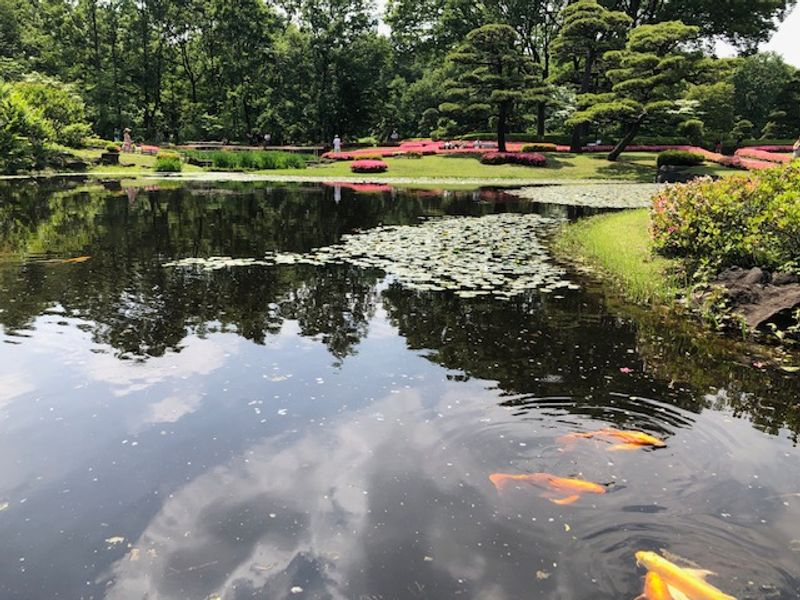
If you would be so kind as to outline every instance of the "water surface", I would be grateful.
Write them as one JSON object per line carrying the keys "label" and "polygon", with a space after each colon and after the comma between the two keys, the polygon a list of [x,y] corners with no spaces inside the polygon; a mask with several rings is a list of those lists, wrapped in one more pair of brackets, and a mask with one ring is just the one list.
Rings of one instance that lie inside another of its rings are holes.
{"label": "water surface", "polygon": [[[554,294],[529,293],[513,300],[463,299],[444,292],[411,292],[378,272],[345,265],[253,267],[207,272],[162,268],[164,262],[190,256],[259,257],[270,251],[302,252],[337,242],[344,234],[385,224],[413,224],[431,216],[528,212],[573,219],[580,209],[526,203],[493,191],[447,193],[303,185],[277,186],[241,184],[146,189],[115,183],[48,182],[4,184],[0,191],[0,509],[0,598],[68,598],[151,599],[224,598],[413,599],[632,598],[640,593],[642,572],[632,559],[635,550],[665,550],[716,572],[715,585],[740,598],[797,598],[800,594],[799,378],[757,369],[715,337],[609,307],[593,285]],[[608,484],[608,492],[559,507],[524,485],[499,495],[487,477],[494,472],[549,472]],[[612,426],[648,431],[668,441],[665,449],[610,453],[602,442],[586,441],[564,448],[557,436]]]}

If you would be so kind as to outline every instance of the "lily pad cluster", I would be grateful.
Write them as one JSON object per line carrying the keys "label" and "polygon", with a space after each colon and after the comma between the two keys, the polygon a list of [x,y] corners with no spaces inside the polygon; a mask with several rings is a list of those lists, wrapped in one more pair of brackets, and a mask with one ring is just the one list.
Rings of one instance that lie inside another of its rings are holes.
{"label": "lily pad cluster", "polygon": [[218,269],[238,266],[288,264],[306,264],[317,265],[348,263],[361,267],[381,269],[407,288],[426,291],[450,290],[462,297],[492,296],[502,298],[509,298],[531,289],[551,292],[559,288],[575,289],[579,287],[565,279],[565,270],[551,262],[542,240],[560,221],[534,214],[501,214],[482,217],[450,217],[426,221],[416,226],[386,226],[342,237],[342,243],[313,250],[308,253],[279,253],[268,255],[263,259],[240,259],[221,257],[184,259],[165,264],[165,266],[196,267],[206,269]]}
{"label": "lily pad cluster", "polygon": [[542,203],[584,206],[598,208],[645,208],[650,206],[652,197],[668,186],[664,184],[635,184],[631,183],[615,184],[582,184],[578,185],[568,184],[553,186],[530,187],[508,192],[524,199]]}

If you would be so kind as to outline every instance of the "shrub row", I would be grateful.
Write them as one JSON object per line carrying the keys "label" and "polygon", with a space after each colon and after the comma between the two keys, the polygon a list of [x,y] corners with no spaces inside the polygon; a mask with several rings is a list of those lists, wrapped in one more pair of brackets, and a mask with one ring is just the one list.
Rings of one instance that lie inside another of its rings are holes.
{"label": "shrub row", "polygon": [[762,148],[745,148],[737,150],[736,155],[746,158],[751,158],[764,161],[778,163],[788,163],[792,161],[792,155],[789,153],[782,153],[769,151]]}
{"label": "shrub row", "polygon": [[533,143],[531,144],[527,144],[522,146],[522,152],[528,153],[531,152],[557,152],[557,145],[550,143]]}
{"label": "shrub row", "polygon": [[513,164],[535,167],[543,167],[547,165],[547,160],[545,156],[539,153],[519,152],[487,152],[481,156],[480,160],[482,164],[492,165]]}
{"label": "shrub row", "polygon": [[707,179],[670,187],[654,197],[651,213],[651,229],[656,249],[664,255],[687,258],[693,270],[707,267],[716,270],[735,265],[746,267],[758,266],[763,268],[800,272],[800,165],[790,165],[750,173],[713,182]]}
{"label": "shrub row", "polygon": [[702,164],[705,159],[703,155],[695,152],[680,150],[666,150],[658,154],[657,161],[657,167],[668,165],[673,166],[696,166]]}
{"label": "shrub row", "polygon": [[216,169],[229,170],[263,170],[286,169],[304,169],[311,156],[279,151],[220,151],[186,151],[185,156],[201,161],[211,161],[212,166]]}

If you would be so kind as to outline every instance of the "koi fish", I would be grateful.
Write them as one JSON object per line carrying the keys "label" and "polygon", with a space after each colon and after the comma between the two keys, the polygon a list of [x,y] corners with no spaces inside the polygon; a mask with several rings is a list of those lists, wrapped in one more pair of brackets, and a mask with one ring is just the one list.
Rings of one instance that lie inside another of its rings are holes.
{"label": "koi fish", "polygon": [[603,485],[580,479],[559,477],[546,473],[518,474],[492,473],[489,478],[497,490],[502,493],[510,482],[521,482],[548,488],[553,491],[569,494],[559,498],[553,498],[551,493],[545,492],[544,496],[554,503],[561,505],[567,505],[576,502],[585,493],[603,494],[607,491]]}
{"label": "koi fish", "polygon": [[668,585],[665,582],[657,573],[651,571],[647,573],[645,579],[643,593],[634,600],[675,600],[670,592]]}
{"label": "koi fish", "polygon": [[640,431],[620,430],[609,428],[604,428],[599,430],[588,432],[578,432],[570,433],[557,438],[558,443],[567,444],[579,439],[590,439],[597,438],[609,440],[618,440],[621,442],[610,447],[609,451],[630,450],[634,450],[644,446],[659,447],[665,447],[666,443],[662,440],[652,435]]}
{"label": "koi fish", "polygon": [[[649,573],[655,573],[667,586],[672,598],[676,600],[680,598],[688,598],[692,600],[737,600],[732,596],[728,595],[704,580],[712,572],[686,568],[682,568],[653,552],[645,551],[640,551],[635,554],[637,563],[647,568]],[[649,596],[644,596],[649,600]]]}
{"label": "koi fish", "polygon": [[82,263],[87,261],[91,259],[91,256],[81,256],[73,258],[67,259],[66,259],[62,262],[71,264],[78,263]]}

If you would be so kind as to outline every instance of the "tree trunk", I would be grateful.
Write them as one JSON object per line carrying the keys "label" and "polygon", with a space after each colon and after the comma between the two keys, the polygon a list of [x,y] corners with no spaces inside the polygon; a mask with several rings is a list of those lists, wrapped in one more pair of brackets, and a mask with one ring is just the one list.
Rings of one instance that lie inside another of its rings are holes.
{"label": "tree trunk", "polygon": [[585,133],[585,124],[578,124],[573,127],[571,135],[570,148],[570,152],[576,153],[580,153],[583,148],[583,140]]}
{"label": "tree trunk", "polygon": [[538,102],[537,107],[537,137],[541,139],[545,135],[546,131],[545,127],[546,113],[546,104],[543,102]]}
{"label": "tree trunk", "polygon": [[506,152],[506,123],[508,111],[508,107],[506,103],[501,103],[499,107],[499,111],[497,125],[497,134],[498,152]]}
{"label": "tree trunk", "polygon": [[[591,88],[591,80],[592,72],[595,60],[595,55],[593,51],[588,51],[584,63],[579,94],[584,94],[589,92]],[[570,151],[576,153],[581,152],[583,144],[583,138],[586,134],[586,124],[578,124],[573,128],[570,146]]]}
{"label": "tree trunk", "polygon": [[633,123],[623,137],[617,144],[613,150],[608,154],[607,159],[610,161],[616,161],[625,148],[633,141],[641,125],[641,118]]}

